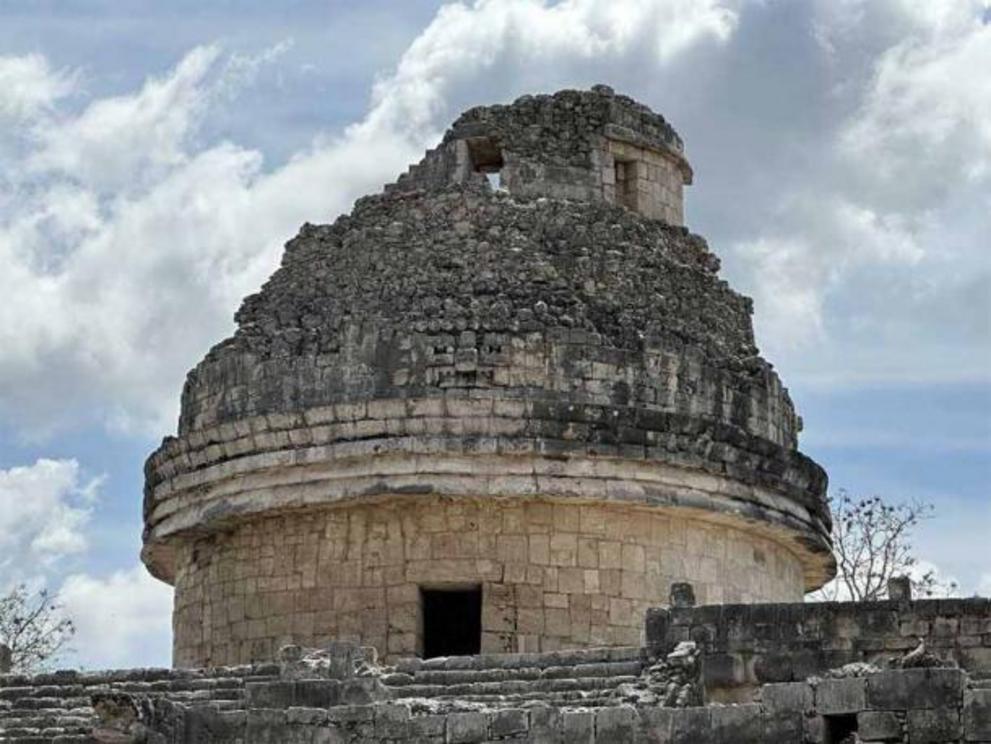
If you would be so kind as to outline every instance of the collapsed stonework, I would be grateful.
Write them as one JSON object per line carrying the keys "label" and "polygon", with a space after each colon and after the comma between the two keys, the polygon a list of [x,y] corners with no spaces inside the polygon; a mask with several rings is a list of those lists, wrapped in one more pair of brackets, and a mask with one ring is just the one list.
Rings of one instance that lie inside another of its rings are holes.
{"label": "collapsed stonework", "polygon": [[287,246],[280,270],[238,310],[236,334],[213,348],[185,381],[178,437],[168,437],[146,463],[144,559],[152,573],[175,586],[175,665],[197,666],[268,661],[282,645],[320,646],[343,638],[375,647],[388,660],[412,654],[537,652],[579,647],[640,644],[646,610],[664,603],[671,583],[691,581],[704,602],[794,601],[834,575],[825,472],[796,449],[800,421],[784,387],[754,346],[750,301],[728,288],[704,240],[681,227],[682,187],[692,177],[679,139],[667,121],[644,106],[601,86],[469,110],[411,172],[330,225],[306,225]]}

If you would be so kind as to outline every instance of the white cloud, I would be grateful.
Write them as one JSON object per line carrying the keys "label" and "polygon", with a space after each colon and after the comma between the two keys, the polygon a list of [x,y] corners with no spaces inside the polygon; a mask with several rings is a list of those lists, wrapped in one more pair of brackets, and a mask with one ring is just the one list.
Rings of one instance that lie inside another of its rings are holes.
{"label": "white cloud", "polygon": [[108,425],[158,433],[173,429],[183,377],[213,343],[228,334],[239,299],[257,288],[277,264],[281,246],[304,221],[328,221],[354,200],[390,181],[435,140],[457,107],[477,94],[478,79],[498,71],[568,64],[568,60],[617,59],[647,50],[648,64],[663,65],[699,42],[724,42],[736,24],[736,11],[714,0],[621,0],[606,5],[588,0],[481,0],[473,5],[447,4],[401,57],[395,72],[376,83],[368,115],[339,135],[317,134],[312,145],[276,168],[266,169],[260,153],[229,142],[203,143],[197,138],[210,108],[230,101],[231,89],[251,81],[260,65],[276,59],[285,45],[277,45],[254,60],[223,56],[215,47],[194,48],[170,73],[149,79],[138,92],[90,101],[78,114],[62,112],[38,122],[33,139],[9,169],[16,181],[0,198],[0,292],[6,299],[0,310],[0,407],[17,418],[22,434],[43,435],[65,422],[93,415],[93,407]]}
{"label": "white cloud", "polygon": [[747,264],[757,307],[755,321],[771,358],[787,357],[794,349],[803,352],[827,340],[825,304],[829,293],[842,287],[842,283],[851,273],[864,266],[915,265],[925,256],[918,235],[925,227],[925,219],[910,220],[899,214],[880,214],[864,206],[851,203],[840,197],[825,199],[805,195],[801,198],[792,197],[782,209],[801,229],[776,235],[770,234],[731,247]]}
{"label": "white cloud", "polygon": [[975,593],[991,597],[991,587],[987,580],[991,575],[991,561],[988,557],[986,548],[987,538],[991,531],[991,502],[979,499],[967,500],[948,494],[935,494],[929,501],[935,506],[932,518],[925,520],[919,524],[913,540],[915,554],[922,564],[936,566],[941,575],[958,582],[958,596],[969,596]]}
{"label": "white cloud", "polygon": [[907,179],[928,181],[926,194],[938,193],[938,189],[952,189],[966,184],[947,179],[932,179],[933,172],[951,173],[958,179],[985,179],[991,174],[991,76],[975,72],[991,69],[991,24],[986,24],[975,14],[967,24],[955,14],[952,21],[937,22],[941,32],[928,37],[911,36],[885,52],[878,62],[874,79],[862,107],[843,134],[842,144],[852,159],[869,158],[869,171],[874,177],[892,182]]}
{"label": "white cloud", "polygon": [[74,460],[39,459],[32,465],[0,470],[0,570],[7,585],[22,581],[33,582],[61,558],[84,551],[87,546],[84,530],[90,515],[100,480],[83,481],[78,463]]}
{"label": "white cloud", "polygon": [[74,75],[51,69],[46,58],[38,53],[25,56],[0,56],[0,123],[5,119],[16,120],[30,120],[50,110],[53,105],[72,91],[74,82]]}
{"label": "white cloud", "polygon": [[637,53],[648,68],[664,64],[704,40],[725,41],[735,28],[738,18],[736,3],[713,0],[613,0],[607,4],[593,0],[565,0],[554,4],[543,0],[479,0],[470,6],[455,2],[442,7],[431,24],[414,41],[398,63],[395,73],[380,81],[373,90],[373,108],[360,127],[380,131],[412,132],[418,140],[433,138],[437,126],[447,123],[438,116],[449,109],[452,90],[466,83],[477,87],[482,76],[504,67],[519,71],[538,64],[548,75],[577,59],[590,59],[602,64]]}
{"label": "white cloud", "polygon": [[84,479],[76,460],[40,459],[31,465],[0,470],[0,595],[17,583],[26,583],[31,590],[62,588],[54,592],[67,617],[73,621],[77,632],[71,644],[72,651],[58,659],[60,665],[99,668],[126,665],[170,665],[172,588],[151,577],[142,565],[100,576],[78,571],[64,575],[84,562],[96,547],[89,533],[102,479]]}
{"label": "white cloud", "polygon": [[187,138],[207,103],[208,95],[204,82],[219,54],[219,49],[203,46],[190,52],[167,77],[149,79],[137,94],[95,100],[77,116],[67,118],[38,130],[39,147],[28,159],[27,165],[36,172],[56,174],[102,193],[132,192],[186,161],[187,155]]}
{"label": "white cloud", "polygon": [[[833,65],[843,58],[834,47],[844,42],[840,31],[877,22],[882,5],[891,24],[903,32],[877,55],[849,116],[818,145],[825,153],[818,171],[790,192],[782,192],[758,233],[731,246],[741,265],[741,287],[755,296],[755,321],[761,346],[793,382],[834,385],[894,382],[950,382],[988,380],[991,367],[988,320],[991,316],[991,267],[985,241],[991,227],[991,78],[974,72],[991,68],[991,25],[982,21],[984,2],[931,3],[902,0],[876,5],[855,1],[827,5],[817,24],[818,39],[825,44]],[[849,46],[841,51],[855,58]]]}
{"label": "white cloud", "polygon": [[63,665],[102,669],[141,666],[171,667],[171,627],[172,589],[150,576],[142,565],[137,565],[130,569],[118,571],[103,579],[84,574],[74,574],[67,577],[58,594],[58,600],[74,623],[77,632],[71,644],[72,652],[63,657]]}

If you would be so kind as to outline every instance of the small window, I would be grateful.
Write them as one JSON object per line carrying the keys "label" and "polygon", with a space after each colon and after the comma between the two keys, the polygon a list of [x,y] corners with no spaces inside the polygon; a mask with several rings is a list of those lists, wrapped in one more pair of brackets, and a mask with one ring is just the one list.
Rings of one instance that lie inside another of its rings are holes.
{"label": "small window", "polygon": [[468,152],[473,172],[481,173],[487,176],[490,185],[495,191],[503,188],[501,176],[501,170],[504,164],[501,148],[497,140],[491,137],[475,137],[467,139]]}
{"label": "small window", "polygon": [[635,211],[637,210],[638,171],[636,161],[627,161],[615,160],[615,183],[616,203]]}
{"label": "small window", "polygon": [[423,629],[423,658],[440,656],[473,655],[481,652],[481,611],[482,593],[481,586],[476,585],[468,588],[446,589],[433,589],[421,588],[421,598]]}

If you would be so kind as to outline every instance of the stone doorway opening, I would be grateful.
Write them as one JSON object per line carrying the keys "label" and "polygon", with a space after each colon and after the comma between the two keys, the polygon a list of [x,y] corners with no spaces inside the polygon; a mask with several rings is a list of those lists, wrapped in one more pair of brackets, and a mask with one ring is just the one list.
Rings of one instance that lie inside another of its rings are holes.
{"label": "stone doorway opening", "polygon": [[481,648],[481,618],[482,590],[480,584],[466,587],[429,588],[421,587],[421,598],[423,638],[423,658],[443,656],[480,654]]}
{"label": "stone doorway opening", "polygon": [[473,171],[484,174],[493,190],[499,190],[503,189],[502,176],[502,170],[504,162],[501,148],[498,141],[491,137],[474,137],[467,140],[468,151]]}
{"label": "stone doorway opening", "polygon": [[838,715],[824,715],[824,744],[851,744],[861,740],[857,737],[858,723],[856,714],[842,714]]}

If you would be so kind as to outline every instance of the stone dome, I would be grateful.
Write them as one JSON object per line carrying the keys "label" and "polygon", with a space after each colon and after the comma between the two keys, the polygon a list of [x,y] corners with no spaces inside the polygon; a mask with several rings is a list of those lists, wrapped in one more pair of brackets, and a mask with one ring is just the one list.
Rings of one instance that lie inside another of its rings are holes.
{"label": "stone dome", "polygon": [[[454,123],[441,144],[382,194],[363,198],[331,225],[305,225],[287,245],[281,267],[236,313],[237,330],[189,373],[183,393],[178,438],[167,438],[146,464],[144,560],[153,574],[177,586],[176,662],[199,664],[254,660],[282,641],[357,636],[395,653],[422,653],[422,610],[412,610],[416,588],[477,583],[483,588],[483,651],[632,641],[628,634],[548,628],[554,601],[591,609],[601,594],[608,629],[614,599],[629,601],[633,613],[665,601],[670,580],[694,580],[711,601],[787,600],[822,584],[834,574],[824,471],[796,449],[800,422],[785,388],[754,345],[750,302],[718,277],[719,262],[702,238],[682,228],[681,187],[692,180],[680,139],[659,114],[602,86],[469,110]],[[545,586],[538,630],[520,631],[521,587]],[[274,624],[243,609],[259,594],[288,603]],[[600,571],[642,575],[645,588],[604,590]],[[330,608],[311,610],[298,593],[317,593],[326,570]],[[484,616],[499,592],[495,607],[513,610],[513,628]],[[601,547],[613,531],[620,561],[613,570]],[[340,583],[334,565],[354,559],[357,575]],[[546,569],[538,583],[526,578],[533,566],[555,567],[552,591]],[[562,587],[565,569],[583,570],[579,586]],[[344,622],[356,606],[375,629]],[[431,532],[431,517],[443,517],[449,539]],[[292,553],[288,569],[278,571],[280,544]],[[595,540],[595,558],[580,556],[582,541]],[[404,595],[401,611],[389,602],[391,588]],[[516,527],[506,510],[520,509],[525,525]],[[368,547],[377,518],[383,534]],[[518,562],[523,578],[508,576]],[[409,574],[422,561],[423,576]]]}

